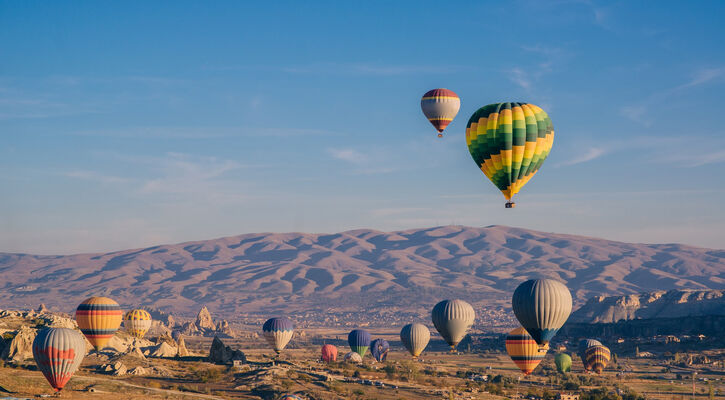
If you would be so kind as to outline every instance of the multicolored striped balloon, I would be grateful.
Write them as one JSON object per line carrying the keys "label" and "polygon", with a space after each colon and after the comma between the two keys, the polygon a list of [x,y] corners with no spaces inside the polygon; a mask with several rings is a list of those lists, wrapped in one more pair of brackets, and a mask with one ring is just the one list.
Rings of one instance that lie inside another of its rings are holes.
{"label": "multicolored striped balloon", "polygon": [[147,311],[140,309],[135,309],[125,314],[123,321],[124,327],[127,332],[133,336],[138,338],[142,338],[152,325],[152,320],[151,316]]}
{"label": "multicolored striped balloon", "polygon": [[276,353],[279,354],[290,341],[294,332],[294,324],[288,318],[282,317],[275,317],[267,320],[263,325],[263,334],[268,343],[272,346]]}
{"label": "multicolored striped balloon", "polygon": [[539,364],[545,357],[546,353],[549,348],[547,344],[541,348],[522,326],[509,332],[506,338],[506,349],[511,359],[520,369],[525,375],[529,375]]}
{"label": "multicolored striped balloon", "polygon": [[80,365],[86,353],[86,343],[82,335],[76,330],[65,328],[47,328],[39,331],[33,342],[32,347],[33,356],[38,368],[44,375],[52,387],[57,391],[62,390]]}
{"label": "multicolored striped balloon", "polygon": [[90,343],[94,346],[97,351],[104,347],[119,328],[122,320],[123,313],[119,305],[112,299],[105,297],[91,297],[80,304],[76,310],[75,317],[79,327]]}
{"label": "multicolored striped balloon", "polygon": [[601,373],[607,365],[610,360],[611,354],[610,350],[606,346],[600,345],[595,345],[588,348],[585,353],[585,368],[588,370],[592,370],[598,374],[602,374]]}
{"label": "multicolored striped balloon", "polygon": [[544,110],[532,104],[511,102],[491,104],[481,108],[474,113],[469,120],[466,129],[466,141],[470,153],[476,164],[501,192],[508,201],[507,206],[512,203],[510,199],[536,174],[547,157],[553,145],[554,133],[552,122]]}
{"label": "multicolored striped balloon", "polygon": [[602,345],[602,343],[595,339],[583,339],[579,341],[578,350],[578,354],[581,359],[584,366],[585,370],[588,370],[586,363],[586,350],[590,347],[597,345]]}
{"label": "multicolored striped balloon", "polygon": [[442,133],[455,117],[460,109],[460,99],[456,93],[447,89],[439,88],[428,91],[424,94],[421,100],[421,109],[426,117],[439,133],[437,137],[443,137]]}

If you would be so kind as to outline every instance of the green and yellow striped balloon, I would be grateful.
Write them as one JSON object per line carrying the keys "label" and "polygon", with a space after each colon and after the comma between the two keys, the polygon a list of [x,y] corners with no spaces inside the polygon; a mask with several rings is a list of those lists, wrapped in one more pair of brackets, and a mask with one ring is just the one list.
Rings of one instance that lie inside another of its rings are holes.
{"label": "green and yellow striped balloon", "polygon": [[544,110],[537,106],[527,103],[508,102],[487,105],[476,111],[469,120],[466,129],[466,141],[469,151],[477,165],[509,201],[537,172],[548,155],[553,145],[554,133],[552,122]]}

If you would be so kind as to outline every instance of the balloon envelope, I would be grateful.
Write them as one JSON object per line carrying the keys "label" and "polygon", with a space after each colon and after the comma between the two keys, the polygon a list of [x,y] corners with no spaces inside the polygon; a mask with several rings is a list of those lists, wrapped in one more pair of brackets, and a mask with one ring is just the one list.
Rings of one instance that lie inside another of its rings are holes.
{"label": "balloon envelope", "polygon": [[362,357],[364,357],[370,345],[371,341],[371,336],[369,332],[363,329],[355,329],[349,333],[348,338],[348,342],[350,347],[352,351],[358,354]]}
{"label": "balloon envelope", "polygon": [[544,359],[549,346],[540,347],[524,328],[520,327],[509,332],[506,338],[505,346],[508,354],[513,361],[525,375],[529,375],[539,364]]}
{"label": "balloon envelope", "polygon": [[478,109],[469,119],[466,129],[466,141],[470,153],[477,166],[503,194],[508,201],[537,173],[553,146],[554,132],[552,123],[546,112],[537,106],[527,103],[508,102],[491,104]]}
{"label": "balloon envelope", "polygon": [[138,338],[142,338],[150,328],[152,324],[152,320],[151,316],[147,311],[140,309],[136,309],[126,313],[123,320],[123,324],[126,331],[133,336]]}
{"label": "balloon envelope", "polygon": [[362,358],[359,353],[355,352],[348,352],[344,357],[344,361],[350,363],[360,363],[362,362]]}
{"label": "balloon envelope", "polygon": [[389,350],[389,344],[386,340],[382,339],[374,339],[370,344],[370,350],[372,355],[376,361],[381,362],[385,361],[387,357]]}
{"label": "balloon envelope", "polygon": [[595,345],[588,348],[585,353],[585,364],[588,370],[592,370],[598,374],[602,374],[601,373],[607,365],[610,360],[611,355],[610,350],[606,347],[602,345]]}
{"label": "balloon envelope", "polygon": [[585,370],[588,370],[586,363],[586,357],[585,353],[588,348],[597,345],[603,345],[600,341],[593,339],[582,339],[578,345],[578,354],[584,366]]}
{"label": "balloon envelope", "polygon": [[436,329],[453,350],[459,342],[463,339],[474,322],[475,318],[475,313],[472,306],[465,301],[456,299],[457,300],[444,300],[435,305],[432,311],[432,321]]}
{"label": "balloon envelope", "polygon": [[572,361],[571,356],[565,353],[558,353],[555,357],[555,364],[558,372],[562,373],[571,372]]}
{"label": "balloon envelope", "polygon": [[571,313],[572,305],[572,297],[567,287],[560,282],[550,279],[535,279],[524,282],[517,287],[513,295],[512,302],[513,310],[518,320],[539,345],[547,344],[566,321]]}
{"label": "balloon envelope", "polygon": [[337,360],[338,353],[338,349],[334,345],[328,344],[326,344],[322,346],[321,351],[321,359],[326,362],[333,362]]}
{"label": "balloon envelope", "polygon": [[404,326],[401,330],[400,335],[401,341],[406,348],[413,357],[416,358],[422,353],[429,342],[430,338],[430,331],[425,325],[418,323],[412,323]]}
{"label": "balloon envelope", "polygon": [[294,331],[294,325],[290,319],[283,317],[275,317],[267,320],[263,325],[263,334],[268,343],[272,346],[276,353],[280,353],[292,338]]}
{"label": "balloon envelope", "polygon": [[429,91],[424,94],[421,100],[421,108],[424,114],[429,121],[439,133],[443,132],[457,114],[460,108],[460,98],[456,93],[450,90],[442,88],[438,88]]}
{"label": "balloon envelope", "polygon": [[66,384],[80,365],[86,353],[86,343],[81,333],[75,330],[66,328],[47,328],[39,331],[33,342],[32,347],[33,356],[38,367],[53,388],[60,391]]}
{"label": "balloon envelope", "polygon": [[112,299],[105,297],[91,297],[80,304],[76,310],[75,317],[79,327],[85,336],[94,347],[98,350],[102,349],[119,328],[121,323],[123,314],[119,305]]}

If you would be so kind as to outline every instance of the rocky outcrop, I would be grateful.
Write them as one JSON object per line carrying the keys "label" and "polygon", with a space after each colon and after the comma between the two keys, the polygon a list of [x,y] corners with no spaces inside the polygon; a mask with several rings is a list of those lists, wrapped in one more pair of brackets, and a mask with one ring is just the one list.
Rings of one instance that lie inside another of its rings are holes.
{"label": "rocky outcrop", "polygon": [[127,374],[128,368],[120,361],[116,361],[116,362],[105,364],[100,367],[103,372],[116,376],[121,376]]}
{"label": "rocky outcrop", "polygon": [[226,336],[224,337],[234,338],[236,335],[234,331],[231,328],[227,320],[223,320],[219,322],[218,322],[216,326],[216,334],[220,336]]}
{"label": "rocky outcrop", "polygon": [[153,343],[146,339],[140,339],[132,337],[127,335],[121,334],[117,334],[112,336],[105,348],[106,351],[109,350],[120,353],[125,353],[130,351],[134,348],[142,348],[147,347],[153,345]]}
{"label": "rocky outcrop", "polygon": [[574,323],[612,323],[624,320],[668,318],[679,318],[712,315],[725,315],[725,290],[672,290],[670,291],[658,291],[634,295],[604,297],[600,296],[593,297],[583,306],[571,315],[570,321]]}
{"label": "rocky outcrop", "polygon": [[194,324],[198,330],[203,331],[212,331],[216,329],[215,325],[211,316],[211,315],[206,306],[203,306],[197,315],[196,320]]}
{"label": "rocky outcrop", "polygon": [[212,342],[209,355],[209,361],[214,363],[221,364],[226,364],[230,363],[234,360],[240,360],[246,364],[246,357],[242,351],[238,350],[232,350],[229,346],[225,346],[223,342],[219,338],[215,336]]}
{"label": "rocky outcrop", "polygon": [[24,326],[21,329],[13,334],[8,334],[1,353],[0,354],[0,359],[17,362],[21,362],[25,360],[33,357],[32,352],[32,345],[37,333],[36,329]]}
{"label": "rocky outcrop", "polygon": [[148,356],[152,357],[161,358],[167,358],[174,357],[178,354],[178,349],[166,342],[161,342],[160,344],[151,347],[147,349],[148,353]]}
{"label": "rocky outcrop", "polygon": [[177,354],[178,357],[185,357],[190,355],[190,354],[186,347],[185,342],[183,337],[179,337],[178,341]]}
{"label": "rocky outcrop", "polygon": [[208,337],[217,336],[221,337],[232,338],[236,336],[234,331],[231,328],[228,321],[224,320],[215,323],[207,307],[203,307],[198,313],[195,322],[190,321],[183,324],[172,333],[172,336],[180,335],[193,336],[204,336]]}

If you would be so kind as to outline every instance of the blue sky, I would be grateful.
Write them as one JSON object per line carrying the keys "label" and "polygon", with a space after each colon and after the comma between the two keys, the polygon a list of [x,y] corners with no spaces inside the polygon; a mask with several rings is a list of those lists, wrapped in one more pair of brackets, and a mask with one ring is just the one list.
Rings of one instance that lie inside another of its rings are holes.
{"label": "blue sky", "polygon": [[[509,2],[183,2],[0,2],[0,251],[50,254],[113,250],[263,231],[333,232],[364,227],[389,230],[455,223],[476,226],[497,224],[639,242],[677,242],[725,249],[725,128],[722,111],[725,86],[725,2],[703,1],[694,6],[684,2],[513,1]],[[475,166],[465,146],[464,131],[468,117],[480,106],[505,100],[531,102],[544,108],[552,119],[557,135],[552,152],[538,175],[517,196],[518,208],[505,211],[503,197]],[[463,105],[441,141],[419,109],[419,96],[434,87],[446,87],[459,93]]]}

